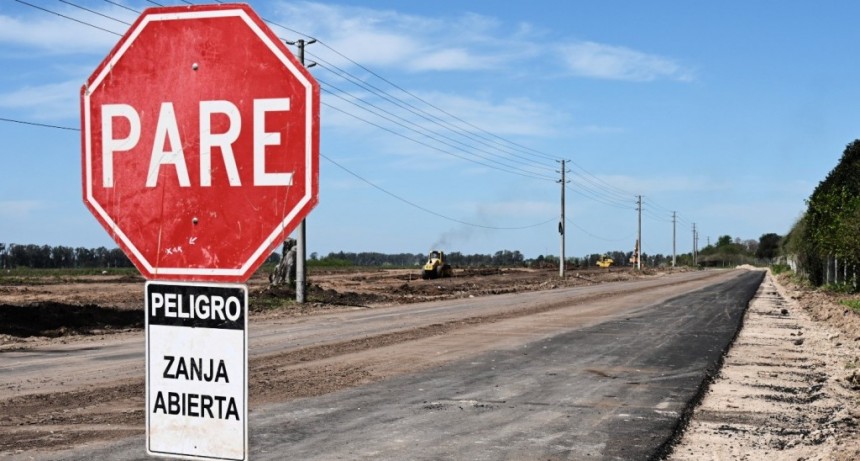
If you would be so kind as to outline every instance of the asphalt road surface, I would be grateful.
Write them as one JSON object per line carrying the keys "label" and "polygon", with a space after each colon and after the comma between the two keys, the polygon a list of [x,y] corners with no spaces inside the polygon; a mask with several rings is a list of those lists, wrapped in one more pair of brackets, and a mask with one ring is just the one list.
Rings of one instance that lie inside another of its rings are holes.
{"label": "asphalt road surface", "polygon": [[[506,316],[436,335],[328,359],[362,364],[370,375],[368,383],[313,397],[293,399],[253,407],[249,417],[250,459],[330,460],[334,459],[415,460],[649,459],[660,455],[699,395],[707,376],[715,371],[722,356],[737,333],[745,309],[761,283],[763,272],[741,270],[678,276],[674,285],[656,283],[650,288],[632,283],[614,291],[589,294],[574,290],[550,290],[551,296],[565,295],[569,299],[542,300],[546,307],[525,315]],[[39,453],[38,459],[146,459],[143,436],[61,452]],[[475,304],[508,305],[510,310],[522,309],[534,293],[490,298]],[[360,323],[345,314],[329,320],[330,326]],[[390,318],[388,323],[409,322],[405,319]],[[432,303],[441,309],[448,304]],[[419,311],[429,306],[412,306]]]}

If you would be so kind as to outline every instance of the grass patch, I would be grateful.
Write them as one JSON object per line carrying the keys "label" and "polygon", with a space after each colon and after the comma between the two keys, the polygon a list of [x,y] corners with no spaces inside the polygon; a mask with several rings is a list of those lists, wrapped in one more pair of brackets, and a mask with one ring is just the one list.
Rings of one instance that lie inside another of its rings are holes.
{"label": "grass patch", "polygon": [[23,267],[0,270],[0,278],[5,277],[57,277],[80,276],[107,275],[138,275],[139,273],[137,269],[133,267],[121,268],[44,268],[46,269]]}
{"label": "grass patch", "polygon": [[249,299],[249,309],[252,311],[263,311],[279,309],[283,307],[294,303],[293,299],[262,296],[254,296]]}
{"label": "grass patch", "polygon": [[349,267],[353,266],[352,262],[348,260],[343,259],[333,258],[326,257],[321,259],[315,260],[310,260],[306,262],[309,267],[324,267],[328,268],[333,267]]}
{"label": "grass patch", "polygon": [[770,266],[771,271],[774,275],[778,275],[784,273],[791,272],[791,268],[789,265],[785,264],[774,264]]}
{"label": "grass patch", "polygon": [[847,307],[851,308],[854,312],[859,313],[860,313],[860,299],[850,299],[846,300],[842,300],[838,302]]}
{"label": "grass patch", "polygon": [[120,277],[132,280],[144,280],[140,275],[137,269],[133,267],[127,268],[66,268],[38,269],[21,267],[16,268],[0,270],[0,285],[39,285],[63,283],[82,277],[94,277],[88,281],[99,281],[98,277]]}

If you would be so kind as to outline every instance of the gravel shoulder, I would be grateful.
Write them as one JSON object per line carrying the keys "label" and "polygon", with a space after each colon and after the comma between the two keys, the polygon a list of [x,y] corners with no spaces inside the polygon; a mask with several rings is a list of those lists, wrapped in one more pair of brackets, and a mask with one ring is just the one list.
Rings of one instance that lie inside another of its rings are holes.
{"label": "gravel shoulder", "polygon": [[745,315],[744,325],[733,346],[725,357],[723,366],[694,412],[686,430],[668,458],[672,460],[853,460],[860,459],[860,342],[860,316],[835,302],[833,296],[800,288],[784,277],[780,281],[769,272]]}

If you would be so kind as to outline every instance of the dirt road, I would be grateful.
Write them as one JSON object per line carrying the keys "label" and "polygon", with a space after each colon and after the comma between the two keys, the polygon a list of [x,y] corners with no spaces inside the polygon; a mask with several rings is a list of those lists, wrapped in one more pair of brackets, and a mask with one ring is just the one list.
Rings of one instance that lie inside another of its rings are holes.
{"label": "dirt road", "polygon": [[[667,387],[685,381],[704,382],[687,372],[665,371],[668,362],[650,359],[643,351],[654,345],[666,358],[700,339],[702,328],[690,325],[694,335],[681,338],[685,325],[665,317],[649,328],[644,320],[662,311],[683,310],[683,295],[737,277],[726,272],[634,275],[626,272],[576,272],[563,281],[541,271],[485,271],[430,282],[416,281],[410,271],[378,271],[370,273],[335,272],[314,276],[316,301],[305,306],[279,305],[289,293],[268,291],[260,279],[250,284],[258,306],[251,318],[251,426],[253,459],[282,459],[284,446],[307,458],[330,459],[325,453],[349,459],[410,458],[438,459],[448,446],[453,460],[472,449],[475,459],[533,459],[536,452],[548,459],[640,459],[666,450],[678,459],[786,459],[855,459],[860,453],[857,440],[860,340],[854,316],[817,295],[765,283],[747,314],[747,323],[722,372],[697,411],[681,444],[654,449],[656,438],[670,440],[683,416],[685,397]],[[142,281],[96,277],[91,280],[48,280],[0,286],[0,456],[15,459],[136,459],[143,454],[143,338],[138,326]],[[351,434],[348,439],[333,438],[347,448],[315,451],[321,443],[339,433]],[[37,319],[16,323],[24,307],[47,309]],[[632,425],[647,427],[655,440],[625,432]],[[744,407],[765,400],[754,422]],[[8,334],[22,326],[41,333],[37,336]],[[78,323],[63,319],[57,309],[68,309]],[[590,429],[571,428],[570,419],[580,420]],[[458,418],[465,424],[455,431],[446,424]],[[829,330],[820,321],[836,321],[840,330]],[[117,316],[103,323],[105,308]],[[435,437],[424,437],[427,427],[435,427]],[[418,452],[402,451],[411,444],[424,449]],[[570,388],[583,396],[571,403]],[[728,309],[711,318],[725,321]],[[700,353],[720,355],[719,347]],[[776,314],[774,305],[789,312]]]}
{"label": "dirt road", "polygon": [[[508,317],[522,317],[556,308],[572,299],[580,303],[604,297],[669,287],[682,283],[707,279],[715,275],[699,272],[688,272],[668,278],[658,277],[622,284],[600,284],[569,290],[540,291],[540,298],[526,298],[509,295],[495,296],[491,298],[467,298],[459,300],[374,309],[355,308],[311,316],[266,317],[255,319],[250,328],[250,354],[253,359],[288,354],[297,355],[300,350],[305,359],[320,355],[334,355],[372,346],[362,344],[374,337],[373,344],[402,342],[446,333],[464,326],[497,321]],[[7,398],[35,394],[53,393],[81,388],[103,387],[107,383],[142,377],[143,371],[142,352],[145,344],[140,330],[108,335],[83,335],[53,340],[44,340],[6,348],[0,376],[0,397]],[[595,308],[588,305],[587,313]]]}
{"label": "dirt road", "polygon": [[[324,315],[271,317],[251,323],[251,410],[256,413],[276,402],[328,394],[335,391],[415,373],[489,351],[509,348],[513,345],[531,343],[569,330],[600,324],[686,292],[707,286],[730,275],[723,273],[690,272],[629,282],[542,291],[528,295],[514,294],[403,306],[394,308],[348,309]],[[141,435],[143,427],[142,339],[139,331],[73,341],[65,345],[53,342],[3,352],[0,407],[2,411],[0,448],[9,455],[46,457],[50,451]]]}

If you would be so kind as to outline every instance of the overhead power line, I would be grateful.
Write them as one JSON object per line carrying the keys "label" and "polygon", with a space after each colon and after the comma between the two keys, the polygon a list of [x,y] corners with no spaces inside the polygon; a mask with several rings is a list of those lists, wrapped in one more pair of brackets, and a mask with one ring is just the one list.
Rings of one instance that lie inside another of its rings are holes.
{"label": "overhead power line", "polygon": [[322,46],[361,69],[401,92],[437,111],[490,137],[525,150],[536,156],[553,161],[557,160],[558,156],[554,156],[540,152],[499,136],[473,124],[443,109],[410,91],[409,91],[363,65],[355,61],[329,45],[323,41],[317,39],[321,46]]}
{"label": "overhead power line", "polygon": [[[397,98],[369,83],[332,64],[320,57],[314,56],[321,69],[325,70],[382,99],[387,102],[416,116],[425,121],[446,131],[450,131],[455,136],[479,144],[484,147],[470,147],[486,153],[513,161],[520,164],[532,166],[543,169],[552,170],[551,166],[537,162],[533,159],[522,155],[516,151],[495,141],[487,142],[487,140],[418,107],[408,102]],[[337,89],[343,93],[348,94],[346,90]],[[464,145],[464,141],[454,141]],[[446,136],[449,139],[454,139]]]}
{"label": "overhead power line", "polygon": [[490,226],[464,221],[435,212],[408,200],[383,188],[361,176],[348,169],[339,163],[321,153],[320,156],[341,169],[346,172],[376,189],[396,199],[420,210],[438,217],[454,222],[472,227],[496,230],[520,230],[532,228],[547,224],[554,221],[558,218],[553,217],[545,221],[529,225],[512,227],[506,227]]}
{"label": "overhead power line", "polygon": [[[430,137],[439,142],[454,148],[480,157],[486,160],[500,163],[509,161],[505,157],[493,158],[498,156],[496,153],[468,144],[438,131],[428,129],[408,119],[398,115],[388,110],[354,95],[321,79],[317,78],[318,81],[327,88],[332,88],[342,94],[338,94],[328,89],[327,93],[369,112],[393,122],[411,131]],[[380,111],[402,121],[410,126],[404,125],[389,118],[381,115],[373,109]],[[528,167],[534,167],[535,165],[520,161],[510,160]],[[508,165],[509,167],[520,170],[520,166]],[[542,167],[542,169],[552,171],[551,167]],[[348,95],[353,100],[348,100],[342,95]],[[479,151],[481,154],[474,153]]]}
{"label": "overhead power line", "polygon": [[469,158],[429,144],[416,139],[374,122],[365,119],[328,103],[322,102],[321,105],[344,114],[371,125],[397,136],[419,144],[442,153],[459,158],[463,160],[484,166],[490,168],[526,177],[537,179],[546,179],[546,177],[537,176],[532,174],[504,169],[498,166]]}
{"label": "overhead power line", "polygon": [[109,16],[91,9],[76,4],[66,0],[58,0],[63,3],[79,9],[110,20],[123,24],[127,26],[131,26],[131,23],[124,21],[120,19]]}
{"label": "overhead power line", "polygon": [[587,235],[598,240],[610,242],[630,241],[635,235],[635,231],[626,236],[621,238],[608,238],[591,232],[577,224],[569,219],[564,220],[572,226]]}
{"label": "overhead power line", "polygon": [[[385,129],[388,131],[425,146],[456,157],[468,161],[511,173],[543,179],[552,179],[548,176],[531,172],[511,165],[505,164],[491,157],[473,152],[470,152],[449,142],[439,139],[435,136],[409,126],[386,115],[382,115],[369,109],[354,101],[349,100],[324,88],[324,92],[344,101],[358,108],[397,125],[407,130],[452,148],[456,151],[462,152],[467,155],[478,157],[488,163],[477,161],[471,158],[460,155],[455,155],[448,150],[443,148],[437,148],[427,143],[418,141],[413,138]],[[357,119],[384,129],[381,125],[373,123],[330,104],[322,103],[326,106],[352,116]]]}
{"label": "overhead power line", "polygon": [[586,187],[590,190],[602,196],[607,200],[614,202],[627,204],[635,195],[631,193],[620,193],[603,186],[593,178],[583,175],[574,171],[576,177],[575,181],[581,186]]}
{"label": "overhead power line", "polygon": [[566,186],[572,193],[589,199],[596,202],[615,208],[626,210],[630,210],[634,209],[632,200],[622,200],[611,197],[607,197],[587,183],[579,183],[574,180]]}
{"label": "overhead power line", "polygon": [[76,131],[80,131],[80,128],[68,127],[48,124],[26,121],[7,118],[0,117],[0,121],[20,124],[33,126],[50,128],[62,130]]}
{"label": "overhead power line", "polygon": [[123,8],[127,10],[135,13],[140,14],[141,12],[132,8],[128,6],[112,0],[102,0],[107,3]]}
{"label": "overhead power line", "polygon": [[[692,224],[675,210],[670,210],[658,203],[652,198],[643,197],[645,205],[647,205],[645,209],[646,213],[653,219],[663,222],[672,223],[674,218],[678,223]],[[659,211],[652,210],[654,207],[659,208]]]}
{"label": "overhead power line", "polygon": [[63,14],[49,9],[38,6],[22,0],[13,0],[19,3],[57,16],[84,25],[118,36],[122,36],[122,34],[116,32],[81,20]]}

